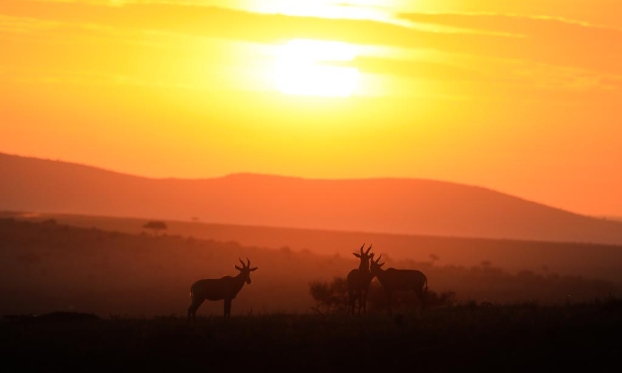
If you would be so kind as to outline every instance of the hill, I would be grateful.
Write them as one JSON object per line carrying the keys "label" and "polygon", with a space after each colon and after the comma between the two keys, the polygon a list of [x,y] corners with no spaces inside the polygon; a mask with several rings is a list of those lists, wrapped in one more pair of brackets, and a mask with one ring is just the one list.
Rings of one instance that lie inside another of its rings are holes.
{"label": "hill", "polygon": [[122,174],[77,164],[0,154],[0,207],[4,210],[35,211],[180,220],[199,219],[205,222],[264,226],[427,235],[622,244],[622,223],[578,215],[483,188],[430,180],[402,179],[323,180],[249,174],[238,174],[218,178],[195,180],[169,179],[152,179]]}

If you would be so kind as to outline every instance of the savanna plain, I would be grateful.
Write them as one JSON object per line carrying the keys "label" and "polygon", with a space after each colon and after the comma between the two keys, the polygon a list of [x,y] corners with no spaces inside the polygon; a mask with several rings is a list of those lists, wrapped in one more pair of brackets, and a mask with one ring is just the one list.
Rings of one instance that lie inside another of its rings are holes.
{"label": "savanna plain", "polygon": [[[149,232],[136,220],[126,219],[126,232],[65,224],[62,216],[30,218],[6,212],[0,221],[2,266],[2,304],[1,343],[7,363],[14,362],[24,369],[108,371],[112,369],[179,370],[198,367],[208,371],[237,371],[248,369],[263,369],[304,371],[387,370],[409,367],[421,371],[453,371],[460,368],[509,371],[528,370],[543,371],[582,367],[598,371],[616,371],[621,357],[619,336],[622,331],[622,301],[619,296],[619,280],[611,276],[604,278],[595,272],[582,275],[551,273],[540,269],[513,271],[502,269],[485,260],[477,265],[445,264],[431,252],[429,260],[391,259],[391,254],[384,252],[390,267],[415,268],[425,272],[429,280],[428,305],[422,312],[412,294],[398,294],[392,314],[386,310],[386,295],[376,279],[372,283],[365,315],[346,315],[347,302],[343,278],[359,262],[352,254],[363,242],[354,242],[336,255],[282,247],[260,247],[179,234],[171,228],[169,232]],[[190,285],[200,278],[236,275],[233,265],[248,257],[258,270],[252,273],[252,283],[244,286],[232,304],[232,319],[223,321],[221,301],[203,303],[193,324],[186,321]],[[607,246],[585,245],[593,255],[607,255]],[[444,245],[465,246],[470,240],[457,238]],[[376,236],[373,251],[382,254],[382,240]],[[537,243],[498,241],[501,247]],[[581,251],[581,246],[566,245],[574,252]]]}

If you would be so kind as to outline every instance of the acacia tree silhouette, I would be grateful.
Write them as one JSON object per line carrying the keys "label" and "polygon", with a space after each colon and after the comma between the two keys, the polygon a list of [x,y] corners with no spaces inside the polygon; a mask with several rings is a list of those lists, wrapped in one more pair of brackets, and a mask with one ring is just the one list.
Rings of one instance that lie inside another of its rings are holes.
{"label": "acacia tree silhouette", "polygon": [[148,229],[153,231],[155,236],[157,236],[158,232],[161,231],[166,230],[168,227],[166,223],[162,221],[149,221],[143,225],[143,228]]}

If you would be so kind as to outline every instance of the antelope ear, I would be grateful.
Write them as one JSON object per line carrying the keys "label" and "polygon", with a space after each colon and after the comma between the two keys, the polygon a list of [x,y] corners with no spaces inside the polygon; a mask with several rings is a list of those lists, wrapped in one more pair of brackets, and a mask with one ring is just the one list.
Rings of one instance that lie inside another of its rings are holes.
{"label": "antelope ear", "polygon": [[250,268],[250,271],[254,271],[258,269],[258,267],[253,267],[255,268]]}
{"label": "antelope ear", "polygon": [[235,269],[239,270],[237,271],[242,271],[242,268],[238,267],[240,266],[234,265]]}
{"label": "antelope ear", "polygon": [[378,264],[378,267],[382,267],[385,263],[385,262]]}
{"label": "antelope ear", "polygon": [[361,257],[361,255],[356,253],[353,253],[353,255],[359,258]]}

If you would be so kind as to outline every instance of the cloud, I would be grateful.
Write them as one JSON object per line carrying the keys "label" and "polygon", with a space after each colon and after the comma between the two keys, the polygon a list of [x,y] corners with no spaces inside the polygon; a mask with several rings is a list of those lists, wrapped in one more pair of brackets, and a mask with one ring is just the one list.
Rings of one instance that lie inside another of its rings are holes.
{"label": "cloud", "polygon": [[616,73],[622,72],[622,30],[618,29],[591,25],[587,23],[560,18],[541,16],[530,16],[495,14],[412,14],[401,14],[400,18],[419,23],[428,23],[483,31],[513,34],[521,38],[506,38],[477,35],[454,35],[450,38],[443,34],[437,38],[436,44],[455,51],[505,58],[515,58],[561,66],[570,66]]}
{"label": "cloud", "polygon": [[488,74],[481,72],[476,69],[470,69],[466,67],[431,61],[418,60],[391,59],[379,57],[362,56],[355,59],[354,64],[360,69],[366,72],[381,74],[391,74],[409,77],[417,79],[457,80],[480,80],[487,79]]}
{"label": "cloud", "polygon": [[520,37],[453,32],[432,32],[374,21],[315,18],[253,13],[230,9],[189,5],[155,4],[134,4],[119,6],[105,6],[81,3],[45,3],[7,0],[0,5],[0,13],[6,16],[34,18],[43,21],[54,21],[97,24],[115,27],[183,33],[199,36],[270,43],[288,40],[292,38],[313,38],[345,41],[359,44],[434,49],[445,52],[468,54],[492,58],[523,59],[554,65],[592,69],[608,72],[620,72],[622,68],[622,31],[615,29],[588,25],[554,18],[504,15],[442,14],[402,14],[400,18],[423,24],[435,24],[474,30],[514,34]]}
{"label": "cloud", "polygon": [[[90,3],[58,3],[5,0],[0,3],[0,41],[6,49],[14,51],[3,63],[12,62],[17,66],[20,58],[39,64],[35,51],[36,47],[47,53],[47,59],[59,69],[66,66],[77,71],[86,67],[84,53],[91,52],[99,57],[88,59],[88,66],[122,76],[134,77],[141,72],[136,70],[136,61],[161,60],[166,56],[184,66],[183,55],[171,55],[175,44],[173,36],[167,39],[165,35],[179,35],[176,44],[184,44],[189,38],[231,40],[270,44],[296,38],[311,38],[346,41],[351,43],[437,51],[447,62],[418,59],[394,59],[383,56],[360,56],[352,63],[364,72],[402,76],[418,79],[459,82],[468,85],[464,90],[489,93],[559,89],[620,91],[622,71],[622,34],[621,30],[553,17],[499,14],[417,13],[401,14],[399,18],[420,25],[437,25],[459,31],[435,32],[369,20],[329,19],[256,13],[226,8],[167,3],[131,4],[112,6]],[[24,36],[29,31],[37,34],[37,38]],[[81,40],[73,46],[69,42],[77,39]],[[47,40],[52,46],[40,46]],[[211,60],[219,58],[213,53]],[[112,53],[119,58],[110,58]]]}

